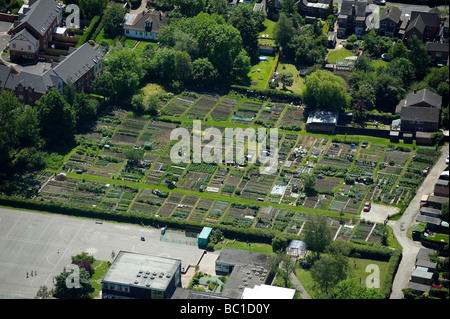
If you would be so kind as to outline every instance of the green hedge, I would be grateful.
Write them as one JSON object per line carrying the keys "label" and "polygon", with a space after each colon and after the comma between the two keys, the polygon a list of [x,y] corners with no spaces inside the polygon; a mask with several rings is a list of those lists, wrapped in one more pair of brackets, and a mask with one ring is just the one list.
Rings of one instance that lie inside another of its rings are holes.
{"label": "green hedge", "polygon": [[386,274],[384,280],[387,284],[381,288],[381,293],[386,297],[384,298],[389,298],[392,288],[392,284],[394,277],[396,273],[402,257],[402,253],[401,249],[393,250],[387,247],[381,246],[382,247],[363,244],[361,244],[354,242],[349,242],[350,252],[349,256],[369,259],[383,261],[388,261],[388,269]]}
{"label": "green hedge", "polygon": [[[137,213],[123,212],[112,212],[98,208],[92,208],[77,206],[72,206],[59,202],[49,202],[26,199],[18,197],[9,197],[4,195],[0,195],[0,205],[19,208],[39,211],[43,211],[71,216],[90,218],[95,219],[108,220],[123,223],[154,225],[158,224],[166,226],[170,228],[179,229],[184,229],[188,226],[199,226],[212,225],[192,222],[193,221],[180,220],[164,217],[157,217]],[[222,231],[223,235],[228,238],[233,238],[242,241],[247,241],[271,244],[272,239],[277,232],[273,230],[250,228],[243,229],[220,224],[212,226]],[[285,237],[294,240],[295,236],[286,235]]]}
{"label": "green hedge", "polygon": [[301,95],[293,93],[288,93],[277,90],[271,89],[259,89],[236,85],[230,85],[231,89],[243,94],[252,93],[268,98],[275,99],[287,100],[289,102],[294,102],[300,104],[301,102]]}
{"label": "green hedge", "polygon": [[85,31],[79,42],[77,43],[76,48],[80,47],[82,45],[86,42],[90,40],[97,27],[101,20],[99,14],[92,19],[90,24],[88,28]]}

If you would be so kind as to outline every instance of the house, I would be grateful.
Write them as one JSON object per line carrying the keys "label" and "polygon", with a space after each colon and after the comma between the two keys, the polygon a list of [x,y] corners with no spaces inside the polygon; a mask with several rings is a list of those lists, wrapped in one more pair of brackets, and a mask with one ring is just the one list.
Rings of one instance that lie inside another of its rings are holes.
{"label": "house", "polygon": [[76,49],[71,47],[67,56],[62,56],[59,58],[59,62],[52,63],[52,67],[54,71],[63,81],[65,86],[72,83],[78,93],[90,90],[92,82],[96,76],[103,72],[103,66],[102,59],[97,52],[90,44],[86,43]]}
{"label": "house", "polygon": [[405,31],[404,40],[408,40],[410,38],[414,36],[424,41],[431,41],[435,39],[438,35],[440,28],[441,15],[438,9],[434,8],[427,12],[412,11],[410,19],[407,27]]}
{"label": "house", "polygon": [[440,109],[434,108],[428,108],[411,106],[409,107],[403,107],[401,111],[401,131],[417,132],[435,132],[439,130],[440,114]]}
{"label": "house", "polygon": [[390,6],[382,11],[380,15],[380,20],[379,24],[378,35],[383,36],[387,36],[393,38],[397,36],[399,32],[402,22],[401,17],[402,11],[396,6]]}
{"label": "house", "polygon": [[181,287],[181,260],[164,257],[147,255],[133,252],[120,251],[111,265],[101,282],[102,286],[102,299],[169,299],[177,287]]}
{"label": "house", "polygon": [[18,98],[19,102],[33,106],[34,106],[37,100],[38,100],[52,88],[55,87],[62,95],[63,85],[62,80],[56,75],[52,69],[47,69],[41,74],[37,74],[25,71],[19,72],[15,72],[6,66],[0,66],[0,90],[7,90],[13,93]]}
{"label": "house", "polygon": [[162,27],[168,25],[166,17],[166,14],[160,11],[152,10],[148,11],[143,11],[138,14],[132,14],[128,13],[125,17],[123,25],[124,33],[126,37],[130,38],[148,40],[152,40],[157,41],[157,36],[163,32]]}
{"label": "house", "polygon": [[337,20],[338,25],[337,29],[337,33],[338,39],[352,34],[356,34],[359,39],[363,34],[366,29],[366,25],[365,21],[368,14],[366,1],[348,0],[343,0],[339,14]]}
{"label": "house", "polygon": [[400,114],[400,127],[402,131],[415,132],[435,132],[439,130],[440,114],[442,103],[442,97],[434,93],[427,89],[421,89],[423,90],[415,91],[407,95],[406,99],[400,101],[396,108],[395,113]]}
{"label": "house", "polygon": [[426,45],[426,49],[430,57],[431,64],[432,63],[436,65],[437,64],[441,64],[446,65],[447,61],[449,57],[449,43],[427,42]]}
{"label": "house", "polygon": [[55,87],[62,95],[64,86],[73,83],[76,92],[90,91],[92,80],[103,71],[103,65],[101,57],[99,57],[97,52],[87,43],[77,49],[73,48],[69,49],[69,54],[66,56],[61,56],[59,62],[53,62],[50,68],[46,68],[41,72],[24,70],[18,73],[15,69],[5,65],[0,65],[0,90],[7,90],[13,92],[21,103],[34,106],[37,101],[52,88]]}
{"label": "house", "polygon": [[42,51],[48,47],[49,43],[52,39],[52,35],[56,27],[61,25],[63,12],[62,5],[53,0],[30,0],[27,7],[23,8],[23,14],[19,14],[18,20],[14,21],[12,29],[13,36],[10,41],[10,56],[12,60],[20,58],[35,60],[38,51]]}
{"label": "house", "polygon": [[326,19],[330,14],[333,14],[333,0],[297,0],[298,10],[301,15],[305,16],[307,20],[318,18]]}

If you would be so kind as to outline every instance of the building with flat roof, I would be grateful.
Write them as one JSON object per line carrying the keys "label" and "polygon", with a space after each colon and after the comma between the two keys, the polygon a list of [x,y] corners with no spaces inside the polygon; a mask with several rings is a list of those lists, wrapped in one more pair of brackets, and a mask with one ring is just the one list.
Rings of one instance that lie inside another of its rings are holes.
{"label": "building with flat roof", "polygon": [[120,251],[102,280],[102,299],[166,299],[170,298],[176,288],[181,286],[181,260],[170,258],[140,254],[132,252]]}

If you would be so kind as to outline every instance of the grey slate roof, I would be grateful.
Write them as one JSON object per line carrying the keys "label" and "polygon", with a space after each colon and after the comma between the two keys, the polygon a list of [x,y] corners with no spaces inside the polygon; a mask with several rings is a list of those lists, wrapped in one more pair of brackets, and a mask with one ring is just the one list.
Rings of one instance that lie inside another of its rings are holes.
{"label": "grey slate roof", "polygon": [[427,41],[426,46],[427,51],[431,51],[436,52],[434,51],[441,52],[449,52],[449,43],[440,43],[428,42]]}
{"label": "grey slate roof", "polygon": [[419,16],[420,16],[424,24],[424,26],[431,26],[433,27],[437,25],[437,22],[439,17],[437,13],[435,12],[428,12],[412,11],[411,14],[411,21],[412,21],[418,17]]}
{"label": "grey slate roof", "polygon": [[366,13],[367,2],[365,1],[356,1],[344,0],[342,3],[340,11],[340,15],[344,15],[351,16],[352,14],[352,6],[355,5],[355,16],[365,17]]}
{"label": "grey slate roof", "polygon": [[94,67],[97,63],[101,62],[101,58],[98,53],[94,50],[90,44],[86,43],[80,47],[76,49],[70,48],[68,56],[60,56],[60,62],[56,64],[53,68],[54,72],[67,84],[68,80],[75,82],[84,74]]}
{"label": "grey slate roof", "polygon": [[418,15],[413,18],[411,17],[410,23],[409,23],[407,28],[406,31],[410,31],[411,29],[415,27],[420,33],[423,33],[425,28],[425,24],[421,16],[419,15]]}
{"label": "grey slate roof", "polygon": [[49,90],[57,84],[58,76],[52,71],[54,70],[49,69],[44,73],[40,75],[22,71],[18,74],[10,74],[5,84],[5,88],[12,90],[14,90],[19,84],[26,88],[30,87],[36,92],[44,94]]}
{"label": "grey slate roof", "polygon": [[50,26],[52,22],[57,16],[62,8],[56,1],[52,0],[38,0],[29,6],[29,8],[24,12],[24,16],[21,17],[19,21],[15,21],[14,28],[15,29],[26,22],[33,28],[42,35],[47,31]]}
{"label": "grey slate roof", "polygon": [[402,121],[418,121],[438,123],[439,121],[440,109],[424,107],[407,106],[409,107],[403,107],[401,111],[401,117]]}
{"label": "grey slate roof", "polygon": [[[123,28],[126,29],[140,31],[145,32],[162,33],[162,25],[167,25],[167,21],[166,17],[164,13],[153,10],[146,13],[144,11],[136,16],[133,21],[129,24],[124,24]],[[146,27],[146,21],[151,22],[151,27]]]}
{"label": "grey slate roof", "polygon": [[27,28],[24,28],[15,35],[12,37],[10,41],[12,41],[16,39],[25,39],[32,43],[35,43],[38,39],[33,33],[29,32]]}
{"label": "grey slate roof", "polygon": [[424,102],[428,104],[434,108],[440,109],[442,105],[442,97],[439,95],[427,89],[423,89],[418,91],[408,94],[406,100],[406,106],[413,106],[418,104],[419,103]]}
{"label": "grey slate roof", "polygon": [[402,12],[401,11],[398,7],[394,6],[392,6],[383,10],[380,15],[380,20],[384,20],[384,19],[388,18],[397,23],[399,22],[401,15]]}

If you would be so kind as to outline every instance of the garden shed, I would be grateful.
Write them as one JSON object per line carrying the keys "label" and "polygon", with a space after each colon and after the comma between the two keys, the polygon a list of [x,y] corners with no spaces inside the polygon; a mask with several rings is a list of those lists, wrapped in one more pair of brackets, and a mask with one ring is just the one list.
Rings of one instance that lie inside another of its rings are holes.
{"label": "garden shed", "polygon": [[209,239],[210,233],[211,235],[212,228],[208,227],[203,227],[202,231],[201,232],[198,237],[198,246],[201,247],[206,247]]}

